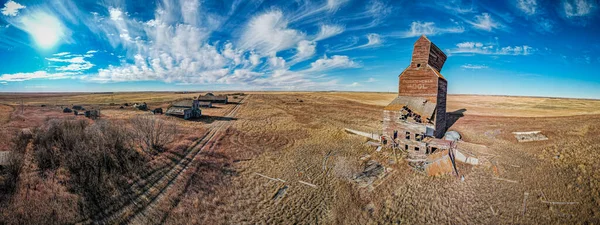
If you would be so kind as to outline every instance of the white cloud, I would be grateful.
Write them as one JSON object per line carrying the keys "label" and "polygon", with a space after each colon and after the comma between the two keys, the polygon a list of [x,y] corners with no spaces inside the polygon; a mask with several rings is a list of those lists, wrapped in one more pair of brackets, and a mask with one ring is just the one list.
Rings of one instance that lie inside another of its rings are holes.
{"label": "white cloud", "polygon": [[97,50],[90,50],[85,53],[87,54],[94,54],[98,52]]}
{"label": "white cloud", "polygon": [[17,16],[19,11],[20,10],[26,8],[26,7],[18,3],[11,0],[9,0],[9,1],[5,3],[3,8],[1,10],[2,14],[6,16]]}
{"label": "white cloud", "polygon": [[475,21],[466,21],[470,24],[475,28],[478,29],[488,31],[492,31],[492,30],[500,28],[504,26],[499,22],[495,21],[488,13],[483,13],[480,15],[475,15]]}
{"label": "white cloud", "polygon": [[34,79],[60,79],[71,78],[72,76],[78,74],[76,73],[71,72],[49,73],[45,71],[35,71],[37,72],[26,73],[4,74],[0,77],[0,81],[7,81],[9,82],[22,81]]}
{"label": "white cloud", "polygon": [[85,59],[86,58],[90,58],[86,56],[66,54],[62,53],[58,53],[53,55],[58,57],[48,58],[45,59],[51,62],[62,63],[69,63],[66,65],[60,66],[56,68],[56,71],[83,71],[88,70],[94,66],[96,66]]}
{"label": "white cloud", "polygon": [[239,41],[239,46],[243,49],[254,49],[260,53],[265,54],[270,54],[291,48],[301,41],[305,39],[305,35],[301,32],[290,28],[288,28],[288,21],[283,17],[283,13],[277,9],[257,16],[253,17],[244,29],[241,39]]}
{"label": "white cloud", "polygon": [[532,15],[536,14],[537,10],[537,0],[517,0],[517,8],[518,8],[524,13],[527,15]]}
{"label": "white cloud", "polygon": [[427,22],[415,21],[412,22],[409,30],[397,34],[391,35],[402,38],[406,38],[417,37],[422,35],[433,36],[442,34],[447,33],[464,33],[464,28],[459,26],[446,28],[442,28],[436,27],[434,22]]}
{"label": "white cloud", "polygon": [[593,1],[583,0],[563,0],[563,5],[564,11],[566,16],[570,18],[573,17],[581,17],[590,15],[596,7],[595,3]]}
{"label": "white cloud", "polygon": [[60,71],[83,71],[88,70],[94,66],[95,65],[89,62],[85,62],[83,63],[74,63],[64,66],[59,67],[55,70]]}
{"label": "white cloud", "polygon": [[378,81],[375,79],[376,78],[370,77],[366,82],[370,83]]}
{"label": "white cloud", "polygon": [[480,42],[464,42],[456,44],[456,48],[447,50],[451,54],[474,54],[497,55],[528,55],[532,54],[535,50],[531,47],[527,45],[517,46],[512,46],[500,47],[494,44],[487,45]]}
{"label": "white cloud", "polygon": [[470,64],[466,64],[461,66],[462,68],[475,70],[478,69],[484,69],[489,68],[485,65],[476,65]]}
{"label": "white cloud", "polygon": [[286,67],[286,62],[282,57],[278,57],[274,55],[270,57],[268,61],[271,68],[277,69],[281,69]]}
{"label": "white cloud", "polygon": [[372,33],[367,35],[368,42],[364,47],[376,46],[381,44],[382,43],[382,39],[381,39],[380,35],[379,35],[375,33]]}
{"label": "white cloud", "polygon": [[84,63],[86,62],[84,58],[85,57],[75,57],[71,58],[46,58],[46,60],[54,62],[60,62],[77,63]]}
{"label": "white cloud", "polygon": [[328,25],[324,24],[320,26],[320,28],[319,32],[313,40],[313,41],[317,41],[324,40],[331,37],[341,34],[343,31],[344,33],[344,27],[336,25]]}
{"label": "white cloud", "polygon": [[290,63],[292,64],[306,60],[311,58],[316,52],[316,42],[313,42],[304,40],[299,42],[297,47],[296,50],[296,54],[292,57],[293,59]]}
{"label": "white cloud", "polygon": [[308,72],[314,72],[325,71],[333,69],[351,68],[355,68],[359,67],[359,64],[353,61],[347,56],[339,55],[335,55],[330,58],[329,58],[325,55],[323,58],[319,59],[312,63],[310,68],[305,71]]}
{"label": "white cloud", "polygon": [[361,86],[361,84],[357,82],[354,82],[350,84],[349,87],[356,87]]}
{"label": "white cloud", "polygon": [[110,19],[116,21],[122,21],[123,19],[123,12],[118,8],[114,8],[110,7],[109,10]]}

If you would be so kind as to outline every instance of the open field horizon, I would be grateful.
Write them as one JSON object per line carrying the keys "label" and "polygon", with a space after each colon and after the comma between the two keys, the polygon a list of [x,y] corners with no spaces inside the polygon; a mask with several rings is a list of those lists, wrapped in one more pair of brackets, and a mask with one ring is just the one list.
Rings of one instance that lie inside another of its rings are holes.
{"label": "open field horizon", "polygon": [[[511,96],[455,94],[448,94],[447,112],[453,112],[463,109],[467,111],[460,111],[465,115],[523,117],[570,116],[600,114],[600,100],[592,99],[545,97]],[[0,93],[0,104],[6,104],[16,106],[22,103],[30,105],[38,104],[57,105],[88,104],[100,106],[104,105],[130,103],[163,103],[180,99],[191,98],[210,92],[141,92],[87,93],[16,93],[10,94]],[[251,94],[309,94],[333,96],[337,98],[382,107],[388,104],[396,97],[397,93],[375,92],[334,92],[320,91],[314,92],[258,91],[254,92],[232,91],[213,92],[219,94],[246,93]]]}

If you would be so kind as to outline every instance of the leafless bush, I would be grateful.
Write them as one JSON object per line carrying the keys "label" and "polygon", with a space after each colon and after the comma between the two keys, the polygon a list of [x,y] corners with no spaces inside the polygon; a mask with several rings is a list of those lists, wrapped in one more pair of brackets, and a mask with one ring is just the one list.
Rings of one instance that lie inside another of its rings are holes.
{"label": "leafless bush", "polygon": [[74,151],[80,145],[78,144],[85,141],[85,128],[90,124],[84,120],[49,120],[44,128],[35,134],[34,142],[35,150],[35,157],[39,168],[43,170],[50,169],[54,169],[58,168],[63,160],[64,154],[62,153]]}
{"label": "leafless bush", "polygon": [[11,145],[11,153],[9,157],[9,162],[6,168],[7,175],[4,183],[2,188],[8,193],[13,191],[16,186],[19,176],[23,166],[23,160],[26,149],[30,139],[32,138],[31,133],[21,131],[16,134],[12,140]]}
{"label": "leafless bush", "polygon": [[173,142],[177,134],[177,126],[172,122],[161,119],[154,116],[138,116],[131,119],[131,123],[133,127],[135,138],[141,143],[142,147],[146,152],[153,153],[156,151],[163,152],[166,145]]}
{"label": "leafless bush", "polygon": [[70,174],[69,188],[76,193],[80,193],[86,201],[85,210],[89,213],[96,213],[116,200],[114,196],[118,196],[129,188],[127,181],[140,172],[145,164],[144,160],[132,147],[131,132],[121,126],[102,120],[90,124],[84,120],[50,120],[46,126],[36,133],[34,143],[35,155],[39,168],[45,170],[49,169],[66,168]]}

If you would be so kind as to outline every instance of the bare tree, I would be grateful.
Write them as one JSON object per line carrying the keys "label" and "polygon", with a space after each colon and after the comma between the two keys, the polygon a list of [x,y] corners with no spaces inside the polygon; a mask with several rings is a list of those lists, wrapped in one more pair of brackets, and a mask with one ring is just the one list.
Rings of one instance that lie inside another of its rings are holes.
{"label": "bare tree", "polygon": [[159,151],[163,151],[166,145],[173,142],[177,133],[177,126],[172,122],[161,119],[154,116],[138,116],[131,119],[135,137],[140,141],[143,149],[147,152]]}

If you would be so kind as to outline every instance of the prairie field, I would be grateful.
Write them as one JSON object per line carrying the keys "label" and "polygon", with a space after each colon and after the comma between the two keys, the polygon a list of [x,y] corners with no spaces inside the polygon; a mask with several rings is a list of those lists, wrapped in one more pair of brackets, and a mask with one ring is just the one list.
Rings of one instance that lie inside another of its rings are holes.
{"label": "prairie field", "polygon": [[[244,96],[230,97],[232,104],[215,104],[215,108],[203,109],[203,118],[189,120],[152,114],[129,107],[120,108],[124,103],[147,102],[150,109],[160,107],[164,109],[174,100],[193,97],[203,93],[144,92],[136,93],[0,94],[1,151],[10,150],[15,146],[10,140],[21,130],[47,127],[52,119],[88,120],[90,124],[108,121],[128,129],[135,129],[134,117],[148,116],[175,124],[177,129],[174,141],[164,146],[163,151],[146,154],[136,146],[131,147],[141,158],[131,163],[141,168],[131,170],[118,181],[127,185],[106,188],[113,191],[99,204],[101,211],[89,205],[90,197],[71,178],[73,171],[63,166],[43,170],[36,154],[35,140],[24,144],[23,166],[13,189],[4,189],[0,200],[0,223],[12,224],[35,223],[41,221],[51,224],[104,222],[142,224],[577,224],[600,224],[600,100],[525,97],[456,95],[448,95],[448,111],[452,116],[449,129],[458,131],[466,143],[486,149],[479,157],[481,165],[458,164],[458,170],[464,181],[454,176],[429,177],[411,169],[403,158],[405,153],[386,150],[376,152],[374,147],[366,144],[366,138],[346,133],[344,128],[378,133],[382,128],[382,109],[397,95],[389,93],[319,92],[246,92]],[[62,111],[61,107],[74,104],[101,109],[102,118],[94,121]],[[356,178],[372,160],[384,167],[384,173],[367,186],[356,183]],[[541,131],[549,140],[533,142],[518,142],[511,132]]]}

